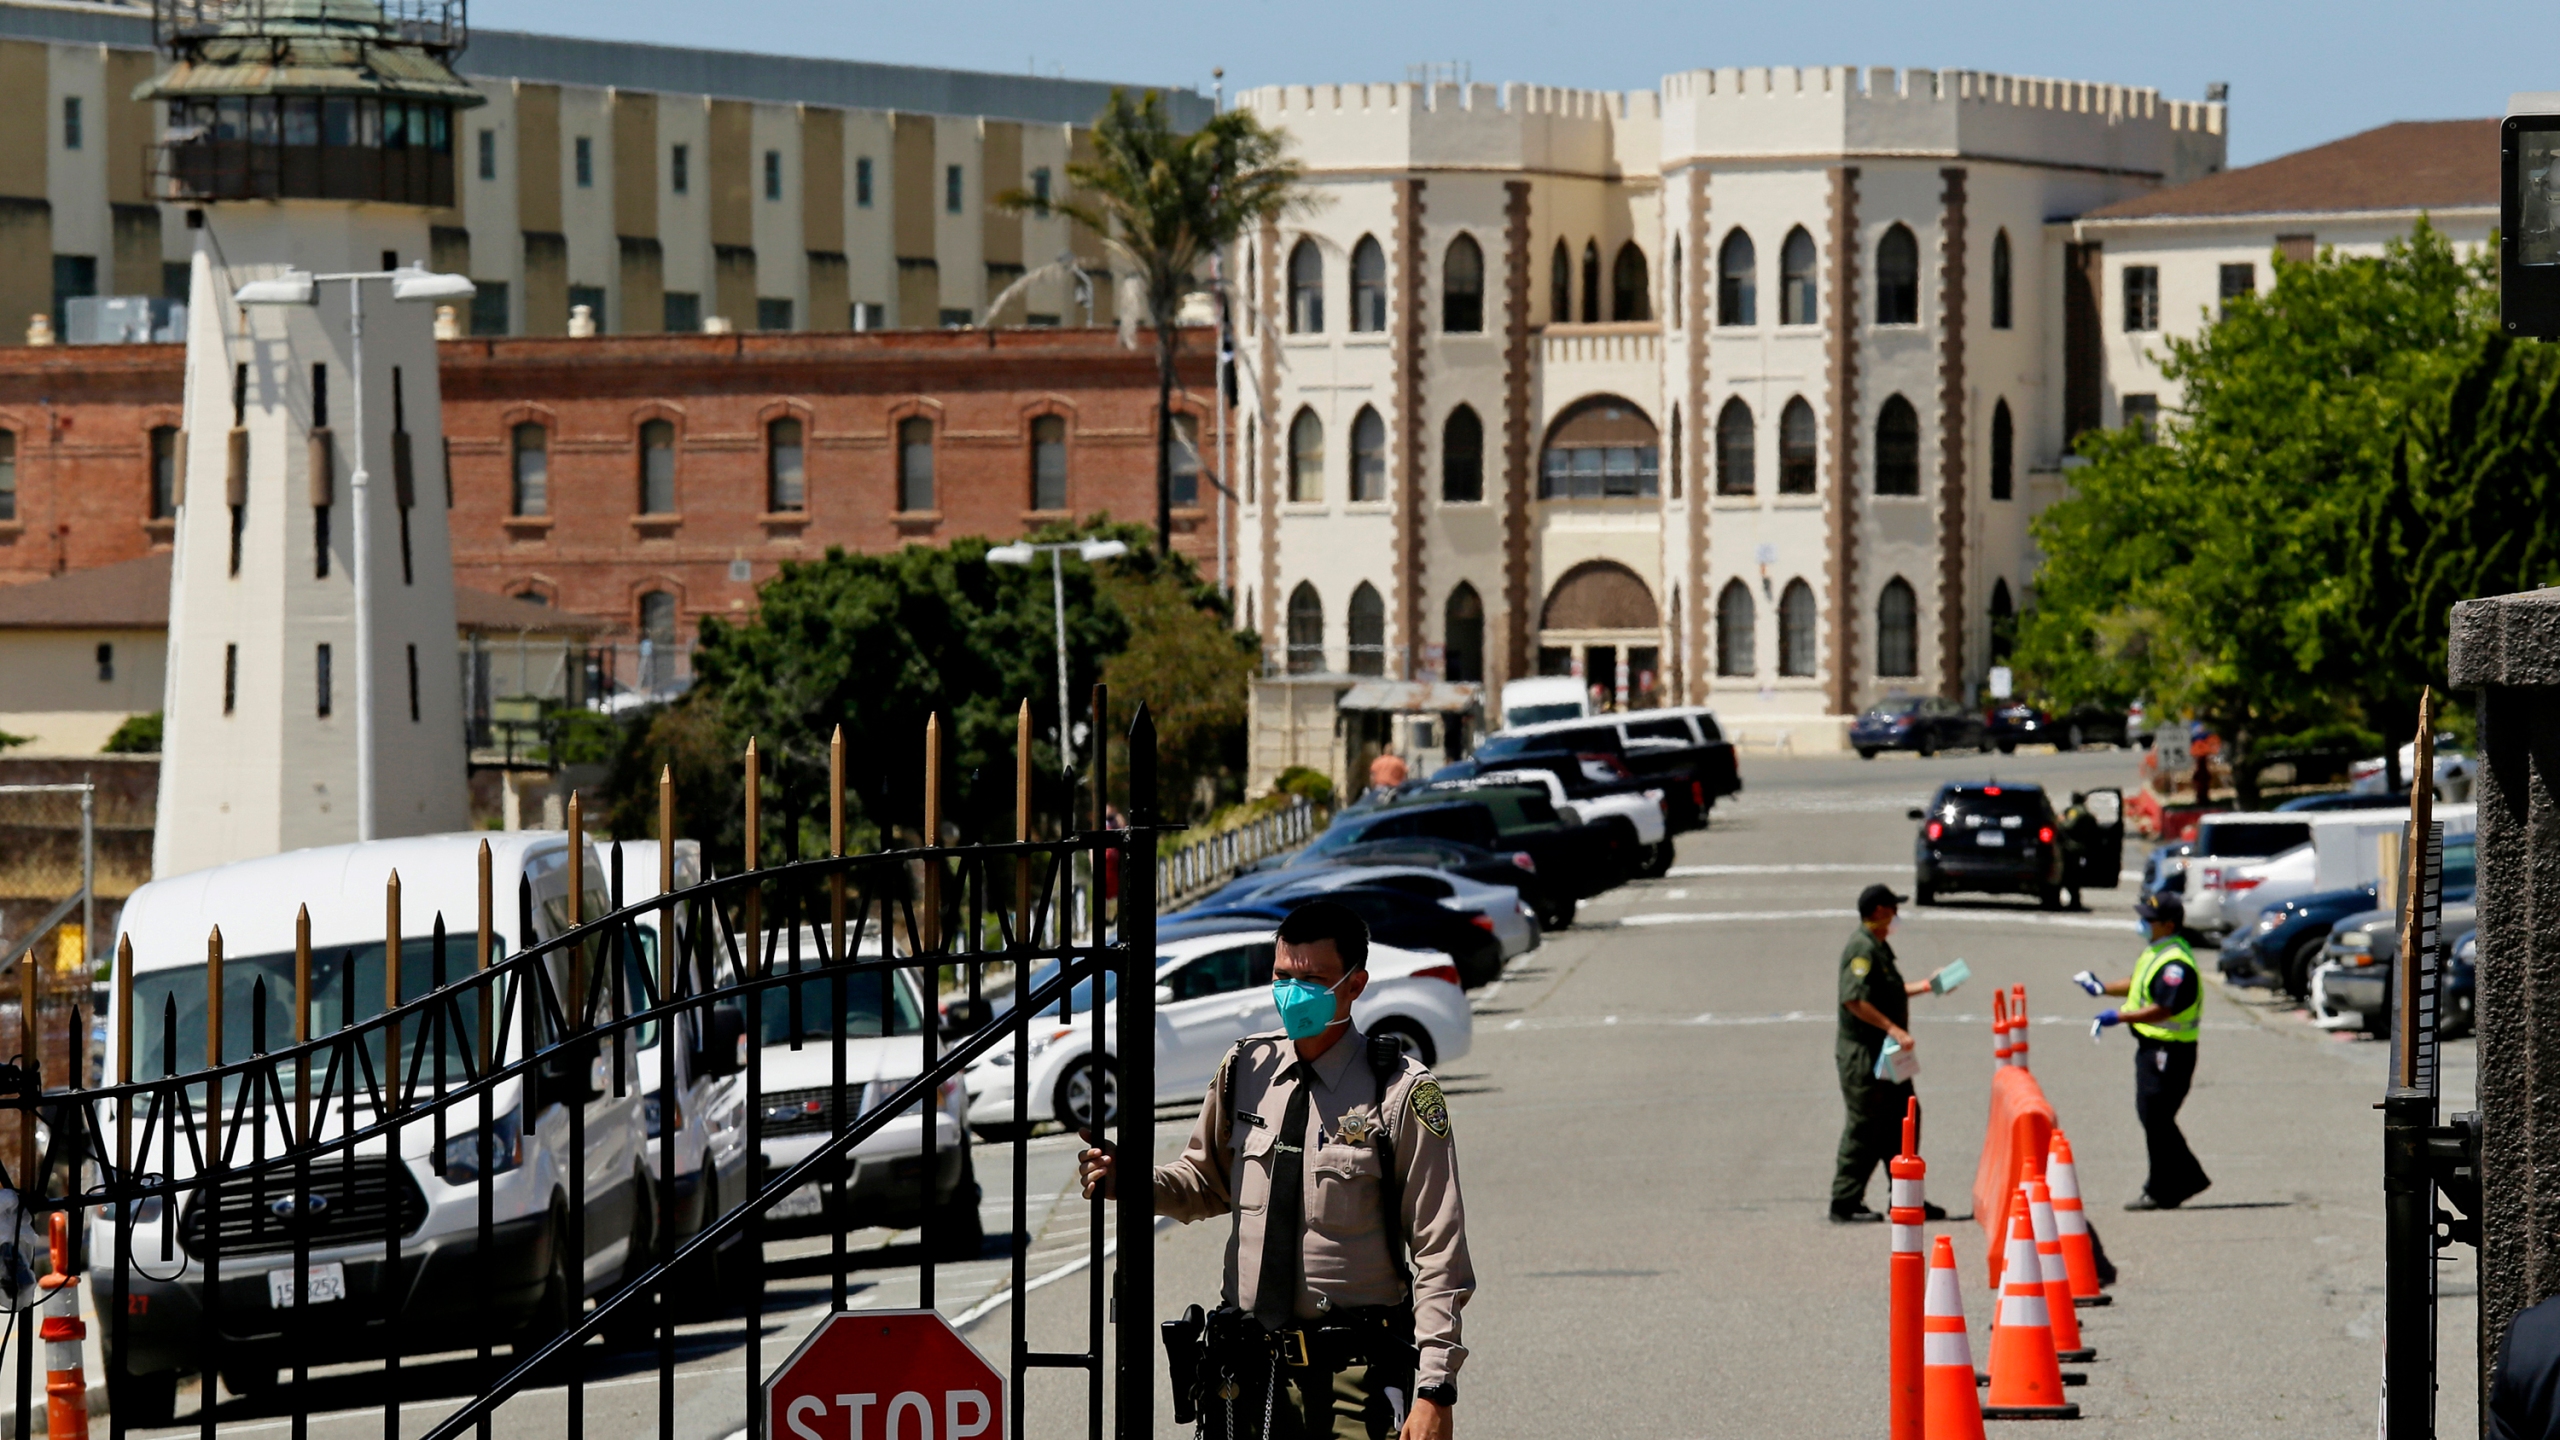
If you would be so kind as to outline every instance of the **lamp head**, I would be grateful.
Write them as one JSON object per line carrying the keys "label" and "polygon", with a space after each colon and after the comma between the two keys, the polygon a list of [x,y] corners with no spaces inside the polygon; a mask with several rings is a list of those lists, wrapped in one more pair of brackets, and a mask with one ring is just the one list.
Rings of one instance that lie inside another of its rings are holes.
{"label": "lamp head", "polygon": [[1014,566],[1027,566],[1033,563],[1036,551],[1027,543],[1017,543],[989,548],[984,557],[991,563]]}
{"label": "lamp head", "polygon": [[448,301],[468,298],[476,294],[476,286],[465,276],[427,271],[414,263],[391,271],[392,294],[395,301],[411,302]]}
{"label": "lamp head", "polygon": [[1091,540],[1080,543],[1077,548],[1079,556],[1089,564],[1120,557],[1128,554],[1128,546],[1123,542],[1116,540]]}
{"label": "lamp head", "polygon": [[235,303],[242,305],[312,305],[316,299],[316,278],[310,271],[288,270],[284,275],[273,278],[248,282],[235,291]]}

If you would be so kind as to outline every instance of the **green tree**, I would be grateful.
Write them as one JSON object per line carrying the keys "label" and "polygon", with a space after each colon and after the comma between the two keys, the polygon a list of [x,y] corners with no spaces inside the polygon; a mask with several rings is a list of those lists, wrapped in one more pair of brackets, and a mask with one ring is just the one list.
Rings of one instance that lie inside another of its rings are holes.
{"label": "green tree", "polygon": [[104,744],[101,754],[158,754],[162,748],[163,726],[162,711],[128,716]]}
{"label": "green tree", "polygon": [[1145,701],[1156,724],[1159,810],[1170,818],[1195,817],[1222,799],[1242,798],[1222,793],[1242,772],[1250,682],[1259,665],[1259,638],[1233,629],[1228,607],[1213,586],[1200,584],[1187,559],[1173,556],[1174,562],[1153,575],[1115,574],[1104,579],[1103,593],[1128,622],[1129,645],[1106,661],[1102,672],[1117,710]]}
{"label": "green tree", "polygon": [[1145,317],[1153,331],[1158,371],[1155,547],[1169,551],[1173,430],[1171,402],[1180,347],[1179,309],[1208,261],[1258,224],[1309,204],[1300,165],[1287,157],[1285,134],[1265,127],[1250,110],[1225,110],[1188,135],[1174,129],[1160,93],[1150,90],[1135,98],[1116,88],[1090,132],[1094,159],[1067,166],[1068,196],[1044,198],[1018,189],[998,196],[998,203],[1015,211],[1058,212],[1095,234],[1135,277],[1142,291]]}

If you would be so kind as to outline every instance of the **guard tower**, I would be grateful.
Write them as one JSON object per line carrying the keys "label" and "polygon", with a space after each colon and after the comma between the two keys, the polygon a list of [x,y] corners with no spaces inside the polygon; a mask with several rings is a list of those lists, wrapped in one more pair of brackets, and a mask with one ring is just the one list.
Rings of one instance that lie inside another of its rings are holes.
{"label": "guard tower", "polygon": [[464,828],[467,782],[435,346],[431,300],[467,297],[468,282],[423,271],[431,213],[454,203],[454,113],[484,102],[448,65],[468,34],[460,0],[155,0],[155,31],[170,65],[137,94],[167,105],[156,175],[162,199],[186,205],[194,243],[155,866],[161,876],[300,847]]}

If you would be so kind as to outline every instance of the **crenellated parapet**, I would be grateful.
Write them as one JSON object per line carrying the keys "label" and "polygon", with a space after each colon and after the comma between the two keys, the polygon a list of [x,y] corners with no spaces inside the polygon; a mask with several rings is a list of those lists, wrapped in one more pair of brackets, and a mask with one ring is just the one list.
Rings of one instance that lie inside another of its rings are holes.
{"label": "crenellated parapet", "polygon": [[1296,154],[1315,171],[1379,168],[1534,170],[1608,178],[1654,175],[1659,147],[1661,99],[1654,91],[1598,91],[1520,84],[1401,83],[1267,86],[1242,93],[1237,102],[1290,134]]}

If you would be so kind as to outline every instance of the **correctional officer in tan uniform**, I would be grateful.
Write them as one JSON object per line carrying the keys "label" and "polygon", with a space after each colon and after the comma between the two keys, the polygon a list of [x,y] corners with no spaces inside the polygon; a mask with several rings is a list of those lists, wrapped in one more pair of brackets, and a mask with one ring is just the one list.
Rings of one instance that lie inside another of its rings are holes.
{"label": "correctional officer in tan uniform", "polygon": [[[1223,1060],[1184,1154],[1153,1172],[1154,1209],[1186,1223],[1232,1215],[1234,1226],[1226,1256],[1224,1306],[1204,1318],[1206,1363],[1198,1393],[1204,1433],[1227,1440],[1449,1440],[1461,1364],[1460,1312],[1474,1290],[1448,1107],[1436,1080],[1416,1059],[1373,1049],[1349,1018],[1366,982],[1366,924],[1344,905],[1320,899],[1294,909],[1277,931],[1274,988],[1284,1030],[1247,1037]],[[1106,1145],[1080,1155],[1084,1194],[1114,1191],[1117,1161]]]}

